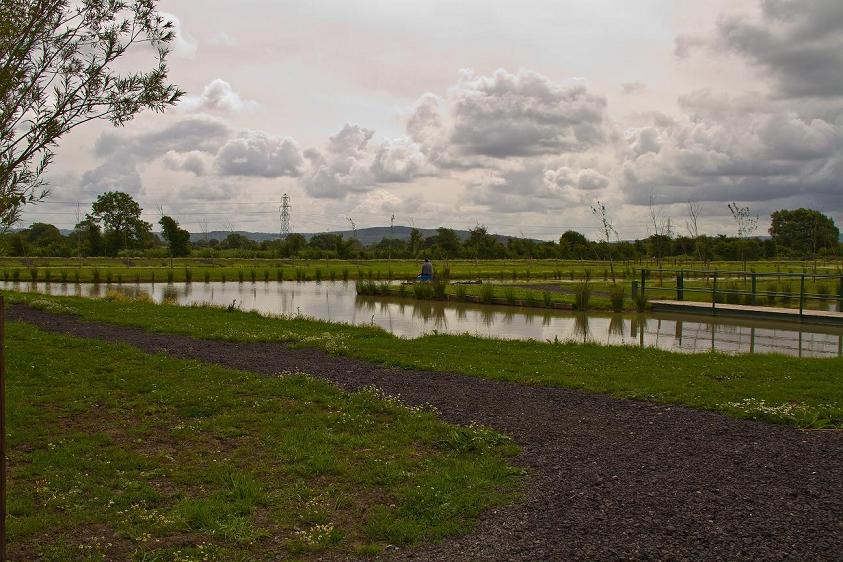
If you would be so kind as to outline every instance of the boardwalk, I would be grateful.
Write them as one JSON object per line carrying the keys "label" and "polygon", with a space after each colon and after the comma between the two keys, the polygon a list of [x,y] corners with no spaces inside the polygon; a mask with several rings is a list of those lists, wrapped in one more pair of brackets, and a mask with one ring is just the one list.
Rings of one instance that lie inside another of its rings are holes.
{"label": "boardwalk", "polygon": [[727,316],[818,324],[827,324],[843,326],[843,312],[812,310],[805,309],[800,313],[799,309],[776,307],[757,306],[719,303],[715,304],[704,302],[669,300],[651,300],[650,304],[654,312],[671,312]]}

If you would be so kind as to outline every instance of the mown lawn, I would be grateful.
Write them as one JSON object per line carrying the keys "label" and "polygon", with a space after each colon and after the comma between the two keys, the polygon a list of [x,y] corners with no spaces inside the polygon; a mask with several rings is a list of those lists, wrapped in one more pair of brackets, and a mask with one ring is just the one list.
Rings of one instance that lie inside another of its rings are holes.
{"label": "mown lawn", "polygon": [[812,428],[843,428],[843,358],[820,359],[767,355],[684,354],[648,348],[485,339],[467,335],[431,335],[416,339],[402,339],[377,328],[330,323],[298,317],[270,317],[252,313],[205,307],[180,307],[172,305],[157,305],[123,298],[116,300],[60,297],[15,293],[9,295],[9,301],[27,302],[52,311],[76,314],[83,318],[208,339],[243,341],[281,341],[292,345],[316,347],[331,353],[353,356],[381,364],[416,369],[454,372],[533,385],[576,388],[620,397],[679,404],[721,412],[735,417],[754,419]]}
{"label": "mown lawn", "polygon": [[387,544],[410,546],[469,530],[482,509],[513,499],[521,471],[508,465],[518,448],[502,435],[480,427],[458,427],[441,422],[432,411],[408,409],[372,390],[351,394],[302,374],[265,377],[196,362],[143,354],[131,347],[49,334],[23,323],[9,323],[6,330],[9,481],[7,522],[10,560],[84,560],[316,560],[335,552],[364,556],[376,554]]}

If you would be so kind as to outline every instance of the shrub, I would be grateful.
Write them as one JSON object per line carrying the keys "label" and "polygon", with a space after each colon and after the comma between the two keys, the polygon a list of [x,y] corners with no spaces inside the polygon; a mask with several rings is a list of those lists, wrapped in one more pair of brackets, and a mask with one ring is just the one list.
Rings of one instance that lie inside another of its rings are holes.
{"label": "shrub", "polygon": [[257,273],[255,269],[251,269],[250,272],[250,277],[251,281],[253,284],[256,283],[257,277]]}
{"label": "shrub", "polygon": [[18,282],[20,279],[20,271],[16,269],[12,272],[12,278],[14,282]]}
{"label": "shrub", "polygon": [[315,279],[317,282],[321,282],[322,278],[322,272],[321,268],[316,268],[315,271]]}
{"label": "shrub", "polygon": [[117,275],[117,282],[120,286],[122,283],[122,279],[123,281],[122,275],[123,274],[119,273]]}
{"label": "shrub", "polygon": [[112,271],[108,270],[106,273],[106,282],[107,284],[111,284],[113,278],[112,273]]}
{"label": "shrub", "polygon": [[31,268],[29,272],[30,276],[30,280],[34,282],[37,281],[38,277],[38,272],[37,268]]}
{"label": "shrub", "polygon": [[211,276],[210,272],[206,270],[203,274],[203,280],[205,284],[210,283],[210,280]]}
{"label": "shrub", "polygon": [[[95,268],[92,272],[92,277],[93,283],[100,283],[101,279],[100,278],[100,274],[99,270]],[[153,274],[153,283],[154,281],[154,272]]]}
{"label": "shrub", "polygon": [[238,281],[239,283],[243,283],[245,279],[245,275],[243,271],[242,270],[238,270]]}
{"label": "shrub", "polygon": [[591,289],[589,281],[585,281],[577,284],[575,288],[574,300],[575,298],[574,306],[576,310],[584,311],[588,309],[591,295]]}
{"label": "shrub", "polygon": [[75,271],[74,272],[74,280],[77,285],[80,281],[80,272],[81,271],[77,270]]}
{"label": "shrub", "polygon": [[281,282],[283,282],[283,270],[279,268],[280,269],[276,269],[276,281],[280,283]]}
{"label": "shrub", "polygon": [[343,281],[348,281],[349,277],[349,270],[346,268],[345,267],[342,271],[342,277]]}
{"label": "shrub", "polygon": [[60,279],[62,283],[66,283],[68,279],[68,275],[67,271],[61,271],[60,274]]}
{"label": "shrub", "polygon": [[331,282],[336,281],[336,271],[332,269],[331,271],[330,269],[330,274],[329,274]]}
{"label": "shrub", "polygon": [[186,283],[191,283],[192,281],[192,270],[189,268],[185,268],[184,273],[184,278]]}
{"label": "shrub", "polygon": [[167,270],[166,279],[167,279],[167,283],[170,284],[174,282],[174,271],[172,270]]}
{"label": "shrub", "polygon": [[51,272],[49,269],[45,269],[44,274],[44,279],[46,283],[50,283],[51,281]]}
{"label": "shrub", "polygon": [[622,284],[616,284],[611,288],[610,293],[610,298],[612,310],[616,312],[620,312],[624,310],[625,292],[625,286]]}

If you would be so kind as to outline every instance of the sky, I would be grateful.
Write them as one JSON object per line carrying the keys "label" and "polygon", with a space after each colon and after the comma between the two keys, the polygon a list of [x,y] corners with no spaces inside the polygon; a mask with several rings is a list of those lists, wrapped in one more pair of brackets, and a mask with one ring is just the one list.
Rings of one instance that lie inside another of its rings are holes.
{"label": "sky", "polygon": [[485,225],[490,232],[553,240],[570,228],[596,239],[600,228],[591,206],[603,202],[621,240],[653,234],[652,212],[669,221],[677,235],[687,234],[689,200],[701,208],[700,231],[733,234],[737,228],[726,204],[733,202],[759,216],[758,235],[767,234],[770,212],[783,208],[813,207],[843,223],[843,3],[839,0],[522,0],[518,2],[493,0],[315,0],[161,0],[158,8],[174,21],[178,35],[169,58],[170,79],[188,93],[178,105],[163,114],[146,113],[117,130],[106,123],[89,123],[63,138],[47,176],[52,196],[24,213],[23,224],[43,220],[70,229],[102,191],[128,191],[144,207],[144,219],[156,223],[163,211],[189,230],[278,231],[281,194],[290,195],[293,231],[310,232],[371,226],[398,225],[463,228]]}

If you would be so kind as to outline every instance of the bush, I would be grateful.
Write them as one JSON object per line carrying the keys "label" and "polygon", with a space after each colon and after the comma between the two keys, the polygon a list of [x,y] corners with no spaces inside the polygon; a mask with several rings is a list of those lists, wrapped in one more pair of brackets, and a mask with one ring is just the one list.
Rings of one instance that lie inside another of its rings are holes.
{"label": "bush", "polygon": [[279,268],[280,269],[276,269],[276,281],[280,283],[281,282],[283,282],[283,270]]}
{"label": "bush", "polygon": [[31,268],[29,272],[31,281],[36,282],[38,278],[38,272],[37,268]]}
{"label": "bush", "polygon": [[50,283],[51,281],[51,272],[49,269],[45,269],[44,274],[44,279],[46,283]]}
{"label": "bush", "polygon": [[270,274],[269,270],[264,270],[263,273],[263,281],[266,283],[268,283],[270,279]]}
{"label": "bush", "polygon": [[204,270],[203,278],[205,284],[210,283],[210,280],[211,276],[210,272],[206,270],[205,272]]}
{"label": "bush", "polygon": [[[174,274],[173,270],[167,270],[166,279],[167,279],[167,283],[170,284],[174,282]],[[110,271],[109,273],[109,278],[110,276]],[[110,278],[109,281],[110,283]]]}
{"label": "bush", "polygon": [[61,271],[60,274],[60,279],[62,283],[66,283],[68,279],[68,275],[67,271]]}
{"label": "bush", "polygon": [[349,270],[346,268],[345,267],[342,271],[342,277],[343,281],[348,281],[349,277]]}
{"label": "bush", "polygon": [[574,306],[576,310],[583,311],[588,310],[591,294],[590,282],[586,281],[576,284],[574,298],[575,299]]}
{"label": "bush", "polygon": [[250,269],[250,277],[251,281],[254,285],[255,282],[256,284],[257,276],[256,270],[252,269],[251,271]]}
{"label": "bush", "polygon": [[[99,270],[95,268],[92,272],[92,277],[93,283],[100,283],[101,279]],[[154,272],[153,274],[153,283],[154,281]]]}
{"label": "bush", "polygon": [[243,283],[245,279],[245,275],[243,271],[242,270],[238,270],[238,281],[239,283]]}
{"label": "bush", "polygon": [[321,268],[316,268],[315,271],[315,279],[317,282],[321,282],[322,278],[322,273]]}

